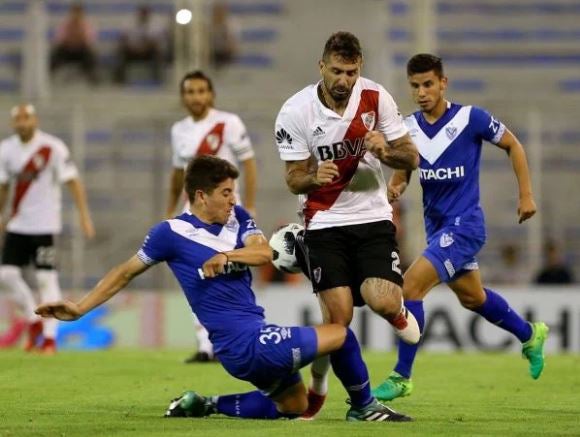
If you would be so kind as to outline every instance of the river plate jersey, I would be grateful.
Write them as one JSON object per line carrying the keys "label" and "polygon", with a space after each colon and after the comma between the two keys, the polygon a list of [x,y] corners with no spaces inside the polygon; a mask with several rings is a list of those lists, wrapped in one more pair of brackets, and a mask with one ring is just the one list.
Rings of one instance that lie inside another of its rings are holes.
{"label": "river plate jersey", "polygon": [[146,265],[153,265],[163,261],[167,262],[178,281],[193,311],[206,329],[217,353],[248,347],[249,335],[244,335],[244,332],[259,330],[264,324],[264,309],[256,304],[255,296],[251,288],[251,273],[247,266],[230,262],[227,267],[228,273],[209,279],[203,279],[199,272],[204,262],[219,252],[223,252],[243,247],[246,239],[251,235],[262,234],[249,214],[240,205],[235,207],[226,225],[206,224],[190,213],[181,214],[175,218],[159,223],[151,229],[137,255]]}
{"label": "river plate jersey", "polygon": [[0,142],[0,184],[11,184],[12,191],[11,202],[11,209],[7,229],[10,232],[28,235],[57,234],[61,232],[62,226],[61,209],[62,211],[61,188],[62,184],[78,177],[78,171],[70,156],[68,148],[59,138],[37,129],[28,143],[23,143],[18,135],[14,135]]}
{"label": "river plate jersey", "polygon": [[482,145],[483,139],[497,145],[505,131],[505,126],[482,108],[448,103],[446,113],[433,124],[427,122],[419,110],[404,119],[420,154],[420,165],[418,171],[423,193],[423,204],[427,238],[443,226],[455,224],[459,226],[462,220],[477,222],[483,227],[484,218],[480,203],[479,172]]}
{"label": "river plate jersey", "polygon": [[298,92],[284,103],[276,119],[275,136],[280,158],[285,161],[299,161],[311,159],[315,165],[330,159],[339,167],[339,176],[329,184],[300,197],[303,216],[307,228],[312,230],[374,222],[392,218],[392,209],[386,197],[386,189],[380,161],[367,151],[364,145],[364,137],[367,132],[378,129],[390,142],[407,134],[407,129],[392,97],[381,85],[364,78],[359,78],[354,86],[345,113],[341,116],[323,105],[318,96],[317,90],[318,84],[313,84]]}

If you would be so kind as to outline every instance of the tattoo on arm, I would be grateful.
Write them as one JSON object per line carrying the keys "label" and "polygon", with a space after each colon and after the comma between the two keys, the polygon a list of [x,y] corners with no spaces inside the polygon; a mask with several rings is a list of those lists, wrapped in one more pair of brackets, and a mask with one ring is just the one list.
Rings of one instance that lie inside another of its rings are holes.
{"label": "tattoo on arm", "polygon": [[417,149],[415,145],[408,134],[407,134],[402,137],[387,143],[389,147],[385,148],[379,159],[386,165],[392,168],[411,171],[417,168],[419,162]]}

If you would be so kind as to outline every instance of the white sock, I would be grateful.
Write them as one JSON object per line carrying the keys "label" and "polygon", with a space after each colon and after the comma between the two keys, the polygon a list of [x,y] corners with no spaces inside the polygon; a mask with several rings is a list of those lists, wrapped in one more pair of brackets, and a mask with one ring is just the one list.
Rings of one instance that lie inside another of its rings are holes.
{"label": "white sock", "polygon": [[6,288],[12,291],[14,300],[20,308],[26,319],[29,323],[33,323],[40,319],[34,312],[36,308],[36,303],[31,289],[24,280],[22,275],[22,271],[20,267],[9,265],[0,266],[0,279]]}
{"label": "white sock", "polygon": [[[63,299],[58,281],[58,273],[56,270],[38,269],[36,272],[36,277],[41,298],[42,303],[57,301]],[[50,339],[55,339],[57,333],[58,319],[48,318],[43,321],[43,337]]]}
{"label": "white sock", "polygon": [[213,357],[213,346],[209,339],[208,333],[206,329],[202,325],[196,317],[193,325],[195,326],[196,338],[199,352],[203,352],[207,353],[211,357]]}
{"label": "white sock", "polygon": [[330,355],[325,355],[315,359],[311,366],[311,378],[310,389],[316,393],[320,395],[326,395],[328,391],[328,375],[330,367]]}

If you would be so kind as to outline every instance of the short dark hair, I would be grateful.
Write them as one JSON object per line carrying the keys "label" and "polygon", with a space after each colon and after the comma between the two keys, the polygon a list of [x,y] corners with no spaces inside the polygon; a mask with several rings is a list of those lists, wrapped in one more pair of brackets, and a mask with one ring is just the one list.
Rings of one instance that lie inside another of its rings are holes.
{"label": "short dark hair", "polygon": [[341,58],[346,61],[356,62],[363,57],[363,55],[359,40],[354,34],[344,31],[340,31],[331,35],[325,43],[322,59],[326,61],[330,58],[332,54],[336,54]]}
{"label": "short dark hair", "polygon": [[440,57],[430,54],[421,53],[415,55],[408,61],[407,66],[407,76],[433,71],[440,78],[444,76],[443,69],[443,65],[442,60]]}
{"label": "short dark hair", "polygon": [[185,74],[180,83],[179,91],[183,95],[185,82],[188,80],[204,80],[207,84],[210,91],[214,94],[214,90],[212,80],[205,73],[200,70],[189,72]]}
{"label": "short dark hair", "polygon": [[184,188],[191,203],[194,199],[196,190],[200,190],[210,195],[218,185],[229,178],[235,179],[239,176],[239,172],[233,164],[223,159],[210,155],[203,155],[193,158],[188,164],[185,173],[185,179]]}

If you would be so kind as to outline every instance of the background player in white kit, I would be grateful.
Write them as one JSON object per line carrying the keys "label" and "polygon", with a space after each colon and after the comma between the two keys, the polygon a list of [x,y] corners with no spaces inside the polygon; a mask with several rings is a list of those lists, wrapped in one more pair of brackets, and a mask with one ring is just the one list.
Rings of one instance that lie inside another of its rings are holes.
{"label": "background player in white kit", "polygon": [[29,323],[29,334],[25,347],[27,351],[34,350],[42,335],[44,339],[39,348],[48,355],[56,351],[55,340],[58,320],[47,320],[43,322],[33,313],[36,305],[31,289],[23,279],[22,268],[34,264],[41,302],[47,302],[62,298],[58,281],[54,236],[60,233],[62,228],[61,212],[62,208],[61,193],[61,184],[65,183],[70,190],[79,214],[82,231],[87,238],[94,238],[95,232],[87,204],[85,191],[66,145],[61,140],[38,129],[38,120],[35,109],[31,104],[14,106],[11,111],[12,124],[16,134],[0,142],[0,211],[3,212],[12,187],[10,215],[2,228],[6,230],[0,270],[0,280],[5,288],[13,292]]}
{"label": "background player in white kit", "polygon": [[[275,134],[281,159],[286,162],[286,181],[291,193],[304,195],[303,213],[305,224],[305,242],[310,278],[321,305],[324,321],[349,326],[353,315],[353,306],[366,305],[393,325],[396,331],[405,341],[416,343],[419,339],[419,330],[416,322],[402,304],[402,277],[391,207],[387,199],[381,163],[397,169],[414,170],[419,163],[418,153],[392,97],[381,85],[360,76],[362,53],[358,39],[349,32],[337,32],[327,40],[319,66],[322,80],[300,91],[285,102],[276,119]],[[321,407],[327,390],[328,359],[315,361],[312,368],[313,379],[309,392],[309,408],[305,416],[313,417]]]}
{"label": "background player in white kit", "polygon": [[[212,80],[201,71],[195,71],[186,74],[180,82],[180,91],[182,103],[189,113],[187,117],[175,123],[171,130],[171,139],[173,151],[171,182],[166,217],[173,218],[180,200],[184,197],[183,192],[185,167],[192,158],[203,155],[212,155],[227,160],[242,170],[244,193],[241,197],[236,185],[236,198],[241,200],[244,207],[252,216],[256,216],[255,202],[257,170],[253,148],[245,126],[238,115],[213,108],[215,95]],[[205,362],[214,360],[213,348],[205,328],[196,320],[196,332],[198,351],[185,362]]]}

